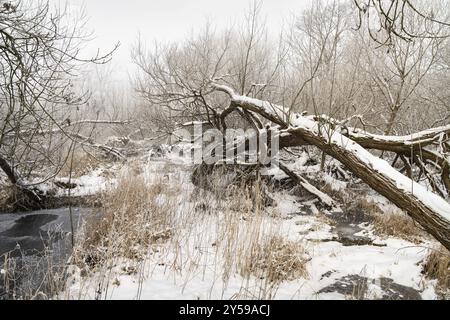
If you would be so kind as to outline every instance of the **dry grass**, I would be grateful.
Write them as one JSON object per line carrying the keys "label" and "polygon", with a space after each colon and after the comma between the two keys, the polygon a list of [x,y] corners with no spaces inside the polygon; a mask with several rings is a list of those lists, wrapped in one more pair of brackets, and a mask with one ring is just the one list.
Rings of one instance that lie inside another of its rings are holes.
{"label": "dry grass", "polygon": [[429,278],[433,279],[437,279],[439,288],[443,292],[447,292],[447,296],[449,294],[448,292],[450,289],[450,252],[442,246],[436,250],[432,250],[426,259],[423,267],[423,271],[425,275]]}
{"label": "dry grass", "polygon": [[[268,195],[268,186],[262,180],[258,170],[253,166],[236,166],[232,167],[222,166],[213,167],[199,166],[194,170],[193,177],[194,184],[199,187],[207,190],[213,194],[218,199],[224,201],[232,200],[236,197],[252,201],[253,206],[261,205],[266,206],[270,205],[272,201]],[[236,205],[235,210],[245,209],[246,204],[242,205],[239,203],[231,203]]]}
{"label": "dry grass", "polygon": [[383,214],[377,214],[373,217],[375,218],[373,222],[374,228],[375,233],[380,236],[390,236],[399,238],[416,243],[420,243],[424,236],[423,232],[410,217],[400,210],[396,210],[392,212],[386,212]]}
{"label": "dry grass", "polygon": [[235,271],[250,283],[255,280],[258,284],[250,290],[250,286],[244,288],[246,293],[252,298],[261,299],[268,299],[273,298],[279,285],[283,282],[300,278],[307,276],[306,264],[308,260],[307,254],[302,244],[296,241],[289,240],[282,227],[282,220],[275,218],[266,210],[265,199],[265,186],[259,179],[242,187],[233,186],[227,190],[228,194],[224,203],[225,210],[222,217],[217,221],[221,224],[218,227],[216,246],[223,272],[223,281],[226,282]]}
{"label": "dry grass", "polygon": [[306,267],[308,260],[305,250],[301,244],[293,241],[287,240],[279,236],[268,236],[261,244],[253,245],[245,260],[241,262],[240,269],[240,273],[245,277],[252,275],[261,279],[265,279],[272,283],[279,283],[285,281],[306,277],[308,274]]}
{"label": "dry grass", "polygon": [[[148,173],[153,177],[162,176],[151,184],[135,174],[141,172],[131,167],[128,174],[121,179],[116,187],[101,196],[100,217],[93,221],[89,221],[74,254],[75,264],[83,270],[101,277],[90,278],[97,283],[94,288],[100,288],[105,296],[109,282],[120,283],[110,271],[136,275],[141,286],[145,278],[151,278],[155,265],[170,269],[180,276],[184,287],[200,275],[222,280],[211,282],[211,295],[215,286],[219,286],[225,294],[230,280],[236,282],[236,275],[242,276],[241,295],[257,299],[273,298],[277,289],[282,282],[307,276],[306,264],[308,259],[302,243],[288,239],[282,226],[284,220],[272,217],[266,209],[265,185],[258,179],[242,184],[231,183],[220,175],[210,177],[208,188],[191,188],[176,172],[169,173],[159,167]],[[121,258],[126,258],[127,270],[117,271],[113,266],[122,266]],[[90,277],[84,277],[87,284]]]}
{"label": "dry grass", "polygon": [[73,162],[70,156],[67,161],[63,165],[58,175],[60,177],[68,177],[70,174],[71,169],[72,171],[72,177],[77,178],[87,174],[91,172],[97,168],[101,165],[105,163],[102,159],[90,155],[85,152],[81,151],[75,151],[73,158]]}
{"label": "dry grass", "polygon": [[[0,268],[3,272],[0,276],[1,286],[4,292],[0,292],[4,294],[0,299],[25,300],[46,300],[51,299],[63,289],[66,283],[66,277],[64,272],[65,266],[65,262],[59,257],[54,257],[54,250],[60,250],[60,248],[44,243],[44,249],[37,255],[32,256],[27,259],[25,264],[23,260],[27,254],[19,248],[4,254],[0,256]],[[48,240],[51,244],[55,239]]]}
{"label": "dry grass", "polygon": [[383,211],[378,204],[367,199],[366,197],[358,195],[352,191],[347,190],[340,193],[339,197],[343,205],[344,210],[350,219],[357,223],[360,222],[369,222],[373,225],[375,234],[382,237],[396,237],[419,244],[426,235],[418,225],[405,213],[402,210],[393,208],[388,210]]}
{"label": "dry grass", "polygon": [[332,189],[326,185],[325,192],[326,192],[340,203],[344,213],[345,213],[346,217],[351,223],[355,223],[368,222],[372,221],[374,216],[378,214],[382,213],[382,211],[377,204],[369,200],[359,192],[351,189],[347,189],[338,191],[333,191],[329,192]]}
{"label": "dry grass", "polygon": [[373,202],[368,200],[364,197],[356,194],[354,192],[348,193],[343,191],[343,206],[344,210],[350,218],[356,222],[362,222],[371,221],[373,218],[375,216],[382,213],[381,209]]}
{"label": "dry grass", "polygon": [[0,186],[0,211],[4,211],[7,212],[13,210],[12,200],[14,197],[14,187],[10,185]]}
{"label": "dry grass", "polygon": [[173,219],[176,205],[169,196],[178,192],[160,181],[152,183],[147,183],[142,176],[136,176],[129,172],[120,178],[117,186],[111,190],[105,191],[100,198],[101,205],[97,217],[86,223],[86,228],[83,234],[81,242],[74,253],[75,262],[79,265],[93,267],[100,265],[112,258],[128,258],[138,261],[144,258],[151,245],[165,242],[172,235]]}

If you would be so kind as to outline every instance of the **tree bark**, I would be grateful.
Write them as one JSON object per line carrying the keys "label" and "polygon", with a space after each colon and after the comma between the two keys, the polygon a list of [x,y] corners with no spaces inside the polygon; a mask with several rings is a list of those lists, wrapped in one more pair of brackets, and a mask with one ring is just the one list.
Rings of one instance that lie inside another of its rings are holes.
{"label": "tree bark", "polygon": [[36,194],[35,190],[30,189],[22,185],[18,176],[14,169],[7,160],[0,156],[0,167],[6,175],[11,183],[15,188],[14,194],[12,200],[11,198],[12,206],[14,211],[19,210],[41,209],[41,203],[42,199]]}

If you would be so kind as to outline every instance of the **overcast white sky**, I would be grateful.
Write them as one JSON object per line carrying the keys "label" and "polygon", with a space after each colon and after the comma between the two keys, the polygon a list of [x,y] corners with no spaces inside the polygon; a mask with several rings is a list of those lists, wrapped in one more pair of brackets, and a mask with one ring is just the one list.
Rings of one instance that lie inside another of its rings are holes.
{"label": "overcast white sky", "polygon": [[[121,41],[121,47],[115,55],[113,62],[122,72],[130,67],[130,48],[135,41],[139,32],[144,40],[150,43],[155,39],[164,41],[182,39],[189,31],[201,28],[208,17],[213,23],[220,27],[228,25],[239,20],[253,0],[66,0],[70,5],[76,8],[84,6],[89,19],[89,28],[95,32],[95,40],[88,46],[92,48],[100,48],[105,50],[113,47],[116,42]],[[292,12],[299,12],[311,0],[262,0],[262,14],[267,18],[267,22],[271,32],[279,32],[283,23],[283,17],[287,17]],[[64,4],[65,0],[51,0],[57,4]]]}

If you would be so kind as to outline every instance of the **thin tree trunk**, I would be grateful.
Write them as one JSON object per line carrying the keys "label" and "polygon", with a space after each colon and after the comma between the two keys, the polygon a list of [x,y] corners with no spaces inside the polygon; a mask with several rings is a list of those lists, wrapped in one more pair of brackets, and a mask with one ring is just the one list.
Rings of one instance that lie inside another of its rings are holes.
{"label": "thin tree trunk", "polygon": [[17,174],[7,160],[0,156],[0,167],[6,175],[13,186],[17,187],[15,189],[14,196],[11,201],[13,202],[13,210],[20,210],[39,209],[41,206],[42,199],[37,195],[35,191],[28,188],[20,184],[20,180]]}
{"label": "thin tree trunk", "polygon": [[17,184],[18,180],[17,174],[16,174],[14,170],[10,165],[7,160],[0,156],[0,167],[6,175],[12,184]]}
{"label": "thin tree trunk", "polygon": [[395,106],[391,112],[390,115],[390,117],[387,124],[386,128],[384,132],[384,135],[388,135],[391,133],[396,120],[399,109],[400,108]]}

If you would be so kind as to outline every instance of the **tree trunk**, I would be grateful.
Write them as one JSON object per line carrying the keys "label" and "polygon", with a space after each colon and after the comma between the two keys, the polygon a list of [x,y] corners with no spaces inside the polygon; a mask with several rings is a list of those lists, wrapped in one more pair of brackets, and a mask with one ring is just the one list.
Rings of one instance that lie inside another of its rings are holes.
{"label": "tree trunk", "polygon": [[12,198],[9,202],[11,203],[12,209],[14,211],[21,210],[19,211],[26,210],[40,209],[42,208],[41,204],[42,200],[37,194],[35,190],[30,189],[20,184],[19,178],[17,174],[7,160],[0,156],[0,167],[6,175],[11,183],[15,188],[14,193]]}
{"label": "tree trunk", "polygon": [[[440,166],[438,168],[442,172],[441,177],[443,184],[450,196],[450,168],[447,158],[438,153],[425,148],[438,141],[441,135],[450,135],[450,125],[448,125],[418,132],[407,136],[387,136],[373,135],[366,132],[356,131],[349,129],[345,130],[341,130],[341,134],[349,138],[357,143],[364,148],[392,152],[397,154],[397,160],[400,156],[409,158],[418,156],[429,163]],[[280,148],[303,145],[308,145],[309,143],[297,137],[295,138],[288,134],[284,134],[280,139]],[[315,121],[326,121],[331,125],[335,125],[328,119],[324,119],[320,117],[315,117]]]}
{"label": "tree trunk", "polygon": [[400,208],[403,209],[429,233],[435,237],[440,243],[450,250],[450,222],[434,211],[425,205],[413,194],[408,193],[397,187],[396,183],[381,172],[376,171],[363,161],[353,152],[348,151],[347,149],[334,144],[330,143],[321,137],[305,129],[297,128],[295,135],[298,135],[299,139],[304,140],[317,147],[342,163],[352,172],[377,192],[384,196]]}
{"label": "tree trunk", "polygon": [[7,160],[0,156],[0,167],[6,175],[12,184],[16,184],[18,180],[17,176],[14,170],[10,165]]}
{"label": "tree trunk", "polygon": [[397,106],[394,106],[390,114],[389,120],[388,120],[385,131],[384,130],[384,135],[389,135],[391,132],[394,126],[397,115],[400,107],[396,105]]}

